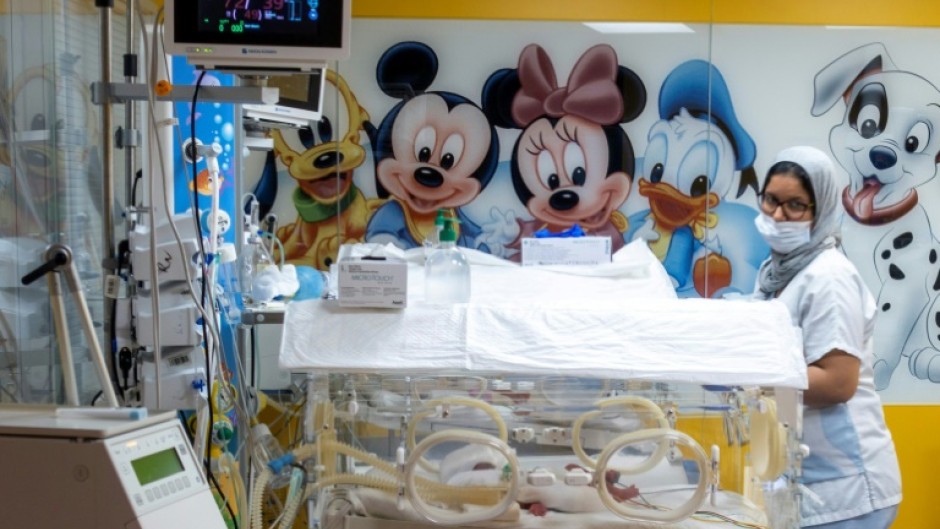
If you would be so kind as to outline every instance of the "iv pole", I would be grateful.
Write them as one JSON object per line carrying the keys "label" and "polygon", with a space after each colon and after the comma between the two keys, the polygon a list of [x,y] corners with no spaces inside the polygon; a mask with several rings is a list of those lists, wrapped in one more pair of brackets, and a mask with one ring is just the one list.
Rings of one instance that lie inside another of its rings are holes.
{"label": "iv pole", "polygon": [[107,371],[106,364],[81,285],[78,273],[73,261],[71,250],[64,244],[56,243],[49,246],[45,254],[46,262],[23,277],[21,282],[27,286],[46,274],[63,376],[67,403],[73,407],[80,404],[66,315],[63,293],[59,274],[64,274],[69,289],[72,293],[80,316],[82,326],[89,348],[89,352],[102,388],[103,396],[110,407],[120,407]]}

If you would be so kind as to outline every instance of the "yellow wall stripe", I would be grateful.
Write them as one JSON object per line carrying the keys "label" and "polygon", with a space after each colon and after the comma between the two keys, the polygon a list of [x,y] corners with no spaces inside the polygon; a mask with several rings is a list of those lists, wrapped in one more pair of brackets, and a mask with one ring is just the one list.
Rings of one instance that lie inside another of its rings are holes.
{"label": "yellow wall stripe", "polygon": [[357,17],[476,19],[507,20],[600,21],[673,21],[697,23],[844,25],[887,26],[919,26],[940,27],[940,2],[929,0],[910,2],[886,2],[882,0],[650,0],[584,0],[574,3],[569,0],[456,0],[437,2],[422,0],[353,0],[353,14]]}

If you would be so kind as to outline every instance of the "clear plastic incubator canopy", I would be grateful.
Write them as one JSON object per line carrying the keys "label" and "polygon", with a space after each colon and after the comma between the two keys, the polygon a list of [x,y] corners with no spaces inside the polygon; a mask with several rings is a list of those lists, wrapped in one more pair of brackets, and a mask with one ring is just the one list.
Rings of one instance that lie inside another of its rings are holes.
{"label": "clear plastic incubator canopy", "polygon": [[[467,250],[472,266],[471,302],[436,306],[425,302],[421,258],[409,260],[407,309],[397,310],[340,307],[336,299],[305,300],[287,305],[279,365],[313,379],[307,396],[306,435],[310,441],[285,459],[315,461],[316,479],[302,494],[315,496],[320,526],[350,529],[456,527],[541,528],[727,527],[782,528],[798,527],[801,417],[801,391],[807,383],[799,333],[784,306],[775,301],[677,299],[667,274],[645,245],[631,244],[615,254],[612,263],[589,267],[523,267]],[[255,483],[254,500],[273,482],[285,478],[268,467]]]}

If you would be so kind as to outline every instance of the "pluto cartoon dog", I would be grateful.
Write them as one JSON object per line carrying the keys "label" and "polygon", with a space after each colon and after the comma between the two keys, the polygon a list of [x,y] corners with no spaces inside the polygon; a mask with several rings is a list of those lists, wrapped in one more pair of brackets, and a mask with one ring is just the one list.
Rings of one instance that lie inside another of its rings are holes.
{"label": "pluto cartoon dog", "polygon": [[321,143],[308,142],[303,151],[294,150],[278,130],[273,131],[274,151],[288,169],[289,174],[297,183],[292,199],[297,212],[296,221],[279,229],[276,236],[282,241],[287,262],[327,270],[336,259],[341,243],[363,240],[368,219],[375,206],[374,201],[367,201],[353,181],[353,171],[365,161],[365,150],[360,144],[359,136],[369,118],[367,113],[360,105],[344,79],[332,70],[327,70],[327,80],[340,94],[348,112],[347,129],[341,138],[333,140],[331,127],[326,127],[321,119],[318,129],[321,134]]}
{"label": "pluto cartoon dog", "polygon": [[906,358],[911,373],[917,378],[940,383],[940,347],[937,328],[940,324],[937,300],[940,283],[938,256],[939,247],[923,205],[919,201],[918,188],[935,179],[940,158],[940,91],[926,79],[914,73],[897,69],[882,43],[871,43],[852,50],[831,62],[816,74],[812,115],[821,117],[841,100],[846,104],[842,120],[832,128],[829,136],[831,152],[848,174],[849,182],[843,193],[843,203],[846,213],[843,223],[843,249],[859,269],[871,290],[877,294],[880,313],[876,321],[874,377],[877,389],[886,389],[898,364]]}

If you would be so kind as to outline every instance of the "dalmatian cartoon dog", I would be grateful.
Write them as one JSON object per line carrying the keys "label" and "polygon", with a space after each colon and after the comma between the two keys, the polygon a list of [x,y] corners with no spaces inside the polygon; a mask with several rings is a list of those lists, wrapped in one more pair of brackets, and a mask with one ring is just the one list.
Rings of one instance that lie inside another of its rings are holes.
{"label": "dalmatian cartoon dog", "polygon": [[830,131],[830,146],[835,159],[848,172],[849,182],[842,196],[846,214],[843,221],[843,249],[858,268],[872,291],[877,294],[880,314],[876,320],[874,378],[878,390],[887,388],[898,363],[906,359],[911,373],[917,378],[940,383],[940,355],[934,309],[940,284],[937,261],[938,243],[932,231],[928,214],[919,200],[918,187],[935,180],[940,159],[940,90],[918,74],[897,69],[882,43],[871,43],[849,51],[826,66],[815,75],[815,96],[811,114],[821,116],[842,100],[845,104],[843,119]]}

